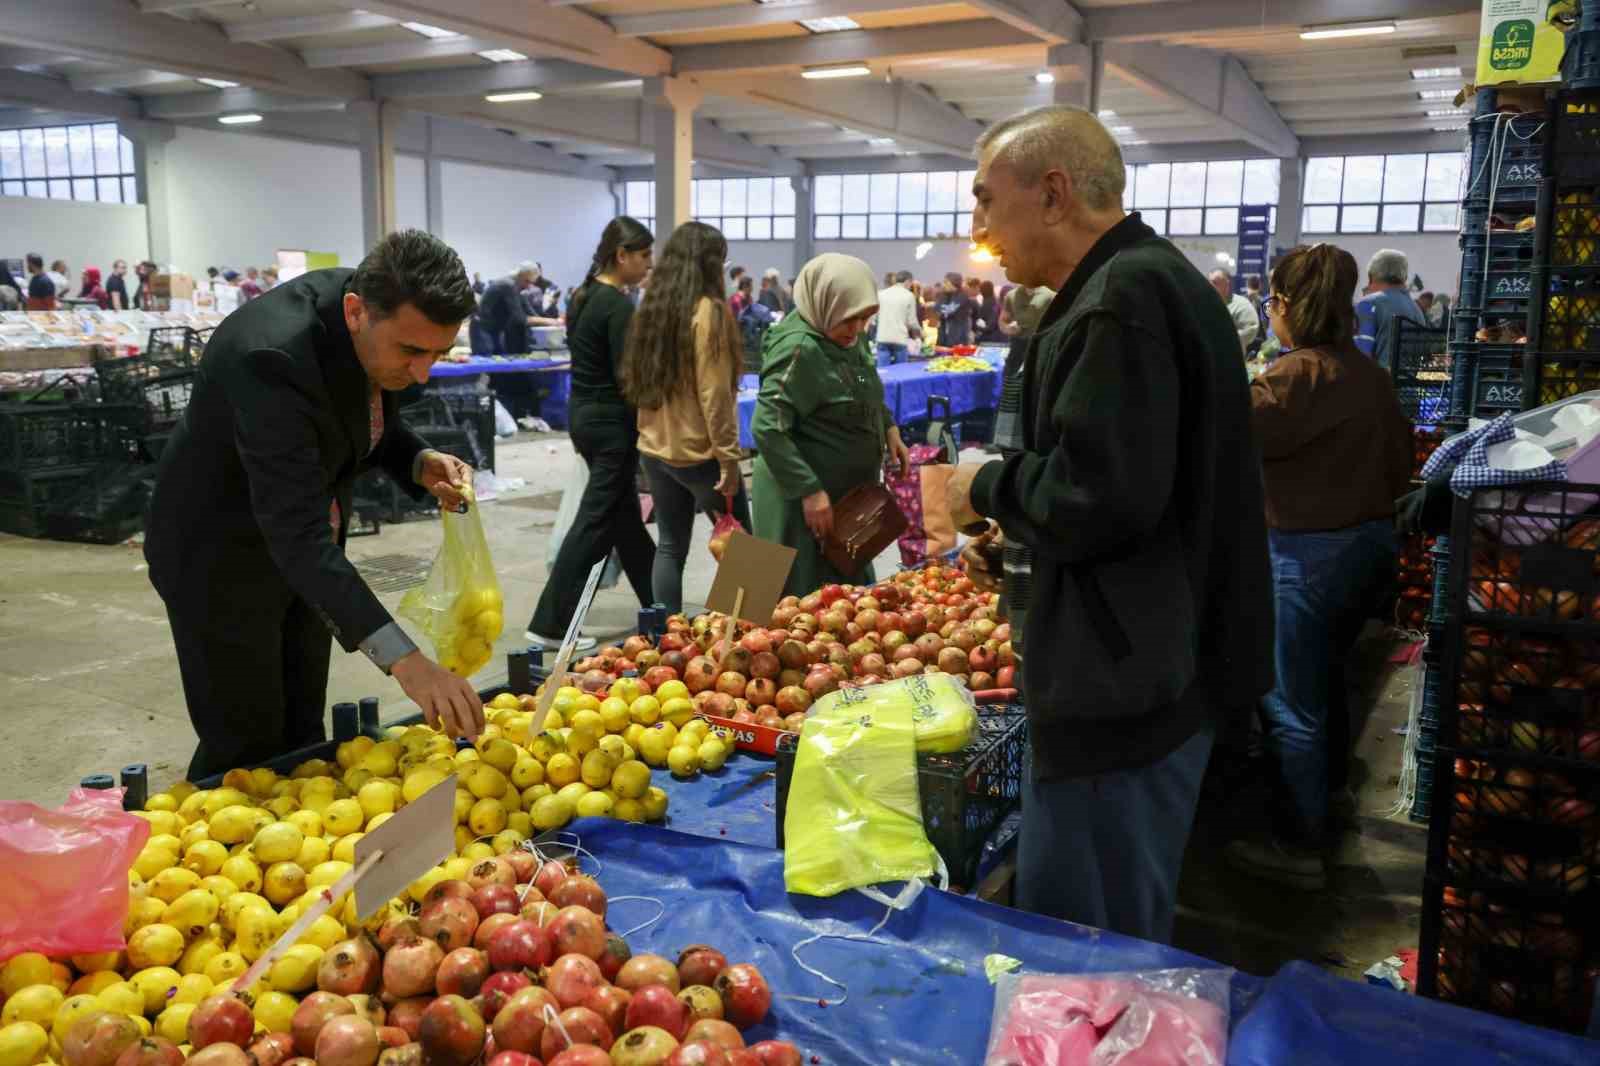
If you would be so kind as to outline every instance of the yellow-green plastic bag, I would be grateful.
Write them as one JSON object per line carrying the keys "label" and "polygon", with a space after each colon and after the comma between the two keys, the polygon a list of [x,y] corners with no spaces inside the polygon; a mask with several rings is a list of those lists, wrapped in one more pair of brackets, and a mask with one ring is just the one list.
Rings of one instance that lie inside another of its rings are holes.
{"label": "yellow-green plastic bag", "polygon": [[503,599],[481,523],[478,504],[468,488],[466,513],[442,509],[443,542],[425,582],[409,590],[400,601],[399,614],[417,625],[434,643],[438,664],[464,678],[473,675],[491,660],[494,644],[503,627]]}
{"label": "yellow-green plastic bag", "polygon": [[866,694],[869,690],[853,690],[813,707],[801,734],[785,811],[785,881],[788,892],[828,897],[850,889],[886,882],[929,878],[943,865],[923,829],[918,783],[913,708],[910,700],[874,702]]}
{"label": "yellow-green plastic bag", "polygon": [[813,716],[844,700],[875,712],[892,707],[909,709],[912,717],[916,747],[918,754],[948,754],[964,750],[972,741],[978,729],[976,702],[971,692],[948,674],[920,674],[860,689],[842,689],[823,697],[811,712]]}

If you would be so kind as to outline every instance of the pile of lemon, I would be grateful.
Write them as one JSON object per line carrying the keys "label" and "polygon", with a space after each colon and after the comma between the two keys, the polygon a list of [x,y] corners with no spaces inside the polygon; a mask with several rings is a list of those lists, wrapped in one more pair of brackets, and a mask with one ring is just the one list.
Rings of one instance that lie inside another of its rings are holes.
{"label": "pile of lemon", "polygon": [[503,602],[500,590],[492,585],[465,589],[457,598],[451,608],[452,628],[445,647],[440,648],[440,665],[459,676],[468,677],[485,667],[493,655],[494,645],[503,628]]}

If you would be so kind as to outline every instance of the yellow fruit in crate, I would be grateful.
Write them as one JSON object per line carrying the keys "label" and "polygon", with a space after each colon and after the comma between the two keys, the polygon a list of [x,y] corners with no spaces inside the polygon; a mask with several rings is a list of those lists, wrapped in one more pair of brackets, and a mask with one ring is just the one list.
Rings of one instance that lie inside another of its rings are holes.
{"label": "yellow fruit in crate", "polygon": [[[0,1011],[0,1024],[9,1025],[21,1021],[30,1021],[43,1026],[51,1024],[57,1011],[67,997],[51,984],[36,984],[20,989],[5,1001],[4,1007]],[[113,984],[120,983],[120,979],[113,973]],[[138,1013],[142,1013],[142,1000]]]}
{"label": "yellow fruit in crate", "polygon": [[551,795],[542,798],[536,802],[530,811],[530,818],[536,830],[544,832],[564,826],[571,820],[574,812],[570,802],[556,795]]}
{"label": "yellow fruit in crate", "polygon": [[695,710],[692,701],[686,698],[673,698],[662,703],[661,710],[662,719],[680,729],[694,720]]}
{"label": "yellow fruit in crate", "polygon": [[717,771],[725,764],[730,749],[717,737],[708,737],[698,745],[698,755],[703,768],[708,771]]}
{"label": "yellow fruit in crate", "polygon": [[545,767],[529,754],[523,752],[519,757],[511,771],[510,777],[511,783],[519,792],[543,781],[545,776]]}
{"label": "yellow fruit in crate", "polygon": [[525,789],[522,795],[523,806],[524,810],[531,811],[532,805],[545,796],[554,794],[554,789],[547,783],[541,783]]}
{"label": "yellow fruit in crate", "polygon": [[[366,834],[362,832],[357,832],[341,837],[333,846],[330,857],[334,861],[351,864],[355,861],[354,847]],[[389,816],[378,816],[384,818]]]}
{"label": "yellow fruit in crate", "polygon": [[586,754],[581,765],[580,775],[583,783],[593,789],[603,789],[609,785],[616,770],[620,764],[614,756],[597,749]]}
{"label": "yellow fruit in crate", "polygon": [[331,855],[331,844],[324,836],[307,837],[302,847],[300,853],[292,862],[304,869],[310,869],[329,859]]}
{"label": "yellow fruit in crate", "polygon": [[195,937],[186,948],[177,965],[179,972],[185,975],[192,974],[203,974],[207,965],[218,955],[223,953],[225,946],[220,937],[208,934]]}
{"label": "yellow fruit in crate", "polygon": [[223,788],[237,791],[249,796],[254,794],[255,783],[250,770],[242,768],[234,768],[227,771],[223,776],[222,783]]}
{"label": "yellow fruit in crate", "polygon": [[308,890],[331,886],[341,878],[351,871],[353,867],[350,861],[330,860],[313,867],[306,875],[306,886]]}
{"label": "yellow fruit in crate", "polygon": [[377,778],[369,769],[358,767],[346,771],[341,779],[346,788],[354,794],[369,782]]}
{"label": "yellow fruit in crate", "polygon": [[147,840],[145,846],[171,852],[175,854],[180,854],[184,848],[181,839],[171,834],[153,834]]}
{"label": "yellow fruit in crate", "polygon": [[474,835],[478,837],[492,836],[505,828],[507,823],[507,812],[504,805],[496,798],[483,798],[474,803],[468,814],[467,825]]}
{"label": "yellow fruit in crate", "polygon": [[252,907],[247,909],[239,915],[236,925],[235,937],[232,948],[248,962],[253,962],[270,948],[282,931],[282,926],[279,916],[270,909]]}
{"label": "yellow fruit in crate", "polygon": [[628,760],[619,765],[612,775],[611,786],[619,797],[627,799],[641,799],[649,788],[650,770],[646,764],[637,760]]}
{"label": "yellow fruit in crate", "polygon": [[85,974],[73,982],[65,995],[97,995],[105,988],[123,981],[122,975],[114,970],[100,970]]}
{"label": "yellow fruit in crate", "polygon": [[142,993],[137,987],[127,982],[118,982],[103,989],[94,996],[102,1009],[116,1014],[139,1015],[143,1013],[144,1002]]}
{"label": "yellow fruit in crate", "polygon": [[187,780],[181,780],[172,784],[167,791],[180,805],[199,790],[195,784]]}
{"label": "yellow fruit in crate", "polygon": [[661,720],[661,702],[652,696],[639,696],[630,703],[629,714],[632,721],[648,727]]}
{"label": "yellow fruit in crate", "polygon": [[281,907],[290,902],[306,890],[306,871],[295,861],[276,863],[268,867],[264,874],[262,882],[262,893],[269,902]]}
{"label": "yellow fruit in crate", "polygon": [[176,864],[178,860],[177,852],[162,848],[152,848],[147,844],[136,858],[131,869],[147,882],[162,871]]}
{"label": "yellow fruit in crate", "polygon": [[198,1004],[211,995],[215,984],[201,972],[183,975],[179,981],[176,992],[170,1001],[172,1003],[189,1003]]}
{"label": "yellow fruit in crate", "polygon": [[299,854],[305,838],[304,834],[294,823],[279,820],[260,829],[253,839],[252,848],[257,861],[268,864],[295,859]]}
{"label": "yellow fruit in crate", "polygon": [[507,692],[503,692],[492,698],[487,706],[498,709],[516,710],[520,705],[519,698],[514,694]]}
{"label": "yellow fruit in crate", "polygon": [[359,790],[356,799],[367,821],[384,814],[392,814],[401,806],[402,796],[400,786],[388,780],[374,780],[367,783]]}
{"label": "yellow fruit in crate", "polygon": [[184,827],[180,818],[172,811],[147,811],[141,812],[131,812],[147,821],[151,826],[152,835],[178,835]]}
{"label": "yellow fruit in crate", "polygon": [[709,735],[710,727],[704,719],[694,718],[678,728],[678,738],[674,743],[693,743],[697,745]]}
{"label": "yellow fruit in crate", "polygon": [[267,981],[272,989],[290,994],[298,994],[308,991],[315,986],[317,969],[325,952],[322,948],[312,944],[299,943],[289,948],[268,969]]}
{"label": "yellow fruit in crate", "polygon": [[323,836],[323,826],[320,812],[302,808],[286,816],[283,820],[299,829],[304,837],[308,838]]}
{"label": "yellow fruit in crate", "polygon": [[604,792],[594,791],[580,798],[575,806],[575,814],[580,817],[611,817],[614,803],[611,797]]}
{"label": "yellow fruit in crate", "polygon": [[73,980],[73,971],[67,964],[57,961],[52,961],[52,979],[50,984],[65,995]]}
{"label": "yellow fruit in crate", "polygon": [[649,766],[658,768],[667,766],[668,755],[672,748],[673,736],[659,726],[646,730],[638,744],[640,758]]}
{"label": "yellow fruit in crate", "polygon": [[679,698],[690,698],[690,693],[685,683],[679,680],[669,680],[654,691],[655,697],[663,703],[669,700]]}
{"label": "yellow fruit in crate", "polygon": [[536,736],[529,743],[529,751],[537,760],[546,765],[547,772],[549,762],[554,756],[565,751],[566,745],[565,740],[562,736],[547,729]]}
{"label": "yellow fruit in crate", "polygon": [[489,843],[496,855],[503,855],[518,848],[526,838],[526,834],[521,834],[510,828],[495,834]]}
{"label": "yellow fruit in crate", "polygon": [[290,994],[274,989],[258,993],[252,1013],[257,1025],[267,1032],[290,1032],[293,1015],[298,1007],[298,1003]]}
{"label": "yellow fruit in crate", "polygon": [[413,771],[406,776],[401,787],[401,795],[406,803],[414,802],[430,789],[444,780],[447,774],[436,769],[425,767]]}
{"label": "yellow fruit in crate", "polygon": [[262,888],[263,878],[261,867],[252,859],[243,855],[235,855],[226,860],[219,871],[220,875],[233,882],[239,891],[249,893],[259,892]]}
{"label": "yellow fruit in crate", "polygon": [[236,931],[238,919],[246,909],[261,908],[271,911],[272,907],[269,901],[255,893],[240,891],[225,901],[222,907],[219,920],[223,929],[231,933]]}
{"label": "yellow fruit in crate", "polygon": [[546,780],[554,789],[559,789],[579,779],[580,773],[580,764],[574,756],[565,752],[561,752],[551,756],[546,765]]}
{"label": "yellow fruit in crate", "polygon": [[46,1061],[50,1044],[50,1035],[42,1025],[31,1021],[21,1021],[0,1026],[0,1066],[32,1066]]}
{"label": "yellow fruit in crate", "polygon": [[639,823],[645,820],[644,808],[640,800],[628,798],[622,798],[615,801],[612,811],[612,817],[626,822]]}
{"label": "yellow fruit in crate", "polygon": [[139,969],[155,966],[171,966],[179,960],[184,949],[184,938],[178,929],[160,922],[142,927],[128,938],[128,956],[130,966]]}
{"label": "yellow fruit in crate", "polygon": [[66,998],[58,1009],[52,1021],[51,1034],[57,1041],[64,1041],[67,1034],[75,1023],[84,1017],[103,1010],[96,996],[74,996]]}
{"label": "yellow fruit in crate", "polygon": [[584,756],[598,747],[598,736],[587,732],[576,732],[568,729],[566,754],[580,761]]}
{"label": "yellow fruit in crate", "polygon": [[604,729],[609,733],[620,733],[624,731],[629,723],[628,704],[619,698],[615,697],[609,697],[600,703],[598,710]]}
{"label": "yellow fruit in crate", "polygon": [[211,959],[204,971],[205,976],[216,985],[233,980],[241,976],[248,969],[249,963],[239,952],[230,950],[221,953]]}
{"label": "yellow fruit in crate", "polygon": [[602,715],[596,709],[583,708],[575,710],[570,719],[570,728],[575,731],[580,731],[591,734],[597,739],[607,732]]}
{"label": "yellow fruit in crate", "polygon": [[243,805],[248,809],[251,803],[251,797],[238,788],[224,786],[209,791],[201,804],[201,808],[208,819],[214,819],[220,811],[230,806]]}
{"label": "yellow fruit in crate", "polygon": [[454,762],[458,770],[463,769],[470,764],[480,761],[480,757],[477,751],[471,748],[463,748],[456,752],[454,756]]}
{"label": "yellow fruit in crate", "polygon": [[518,834],[520,839],[527,839],[532,835],[533,831],[530,815],[525,811],[508,812],[507,830]]}
{"label": "yellow fruit in crate", "polygon": [[52,985],[52,962],[43,954],[35,952],[25,952],[14,955],[0,968],[0,992],[9,997],[28,987],[36,985]]}
{"label": "yellow fruit in crate", "polygon": [[202,790],[198,789],[179,801],[178,813],[187,820],[191,821],[197,818],[204,817],[204,803],[209,798],[211,790]]}
{"label": "yellow fruit in crate", "polygon": [[597,746],[597,750],[612,758],[618,765],[627,759],[627,745],[620,735],[608,734],[601,737]]}
{"label": "yellow fruit in crate", "polygon": [[454,820],[459,824],[464,824],[473,804],[477,801],[477,797],[463,788],[458,788],[454,795],[453,806]]}
{"label": "yellow fruit in crate", "polygon": [[160,1012],[155,1021],[155,1034],[177,1044],[186,1044],[188,1022],[197,1005],[188,1003],[174,1003]]}
{"label": "yellow fruit in crate", "polygon": [[364,770],[374,776],[382,777],[395,775],[398,767],[399,753],[389,746],[397,744],[392,741],[386,741],[375,746],[358,763],[356,769]]}
{"label": "yellow fruit in crate", "polygon": [[645,728],[642,724],[636,723],[631,723],[623,732],[624,743],[637,750],[640,745],[640,741],[644,734]]}
{"label": "yellow fruit in crate", "polygon": [[362,829],[366,820],[361,804],[356,799],[341,799],[330,804],[323,813],[323,819],[326,832],[330,835],[339,836]]}
{"label": "yellow fruit in crate", "polygon": [[461,772],[462,785],[477,799],[496,798],[504,796],[509,786],[505,773],[494,766],[482,761],[471,763]]}
{"label": "yellow fruit in crate", "polygon": [[665,791],[655,786],[651,786],[640,801],[644,809],[646,820],[653,822],[662,820],[666,815],[669,804],[669,798]]}
{"label": "yellow fruit in crate", "polygon": [[608,690],[610,695],[621,699],[630,705],[643,694],[638,678],[623,677],[612,683]]}
{"label": "yellow fruit in crate", "polygon": [[239,887],[219,873],[202,878],[201,886],[214,894],[220,902],[224,903],[239,891]]}
{"label": "yellow fruit in crate", "polygon": [[204,821],[198,821],[184,828],[179,836],[181,848],[185,852],[195,844],[203,841],[210,840],[209,825]]}
{"label": "yellow fruit in crate", "polygon": [[165,911],[166,904],[152,896],[131,902],[124,926],[125,935],[130,936],[138,929],[158,922]]}
{"label": "yellow fruit in crate", "polygon": [[686,745],[675,745],[669,751],[667,761],[671,772],[675,777],[684,778],[691,778],[700,772],[701,764],[697,748]]}
{"label": "yellow fruit in crate", "polygon": [[180,896],[166,907],[162,917],[162,923],[178,929],[187,940],[199,935],[218,917],[220,902],[215,895],[206,889],[197,887]]}
{"label": "yellow fruit in crate", "polygon": [[330,772],[330,767],[326,760],[315,758],[306,761],[295,767],[291,776],[298,779],[307,779],[327,776]]}
{"label": "yellow fruit in crate", "polygon": [[566,786],[557,792],[556,796],[575,806],[578,799],[594,790],[579,780]]}
{"label": "yellow fruit in crate", "polygon": [[202,878],[216,874],[228,857],[228,848],[218,841],[206,839],[198,841],[185,850],[181,864],[182,868],[193,872]]}

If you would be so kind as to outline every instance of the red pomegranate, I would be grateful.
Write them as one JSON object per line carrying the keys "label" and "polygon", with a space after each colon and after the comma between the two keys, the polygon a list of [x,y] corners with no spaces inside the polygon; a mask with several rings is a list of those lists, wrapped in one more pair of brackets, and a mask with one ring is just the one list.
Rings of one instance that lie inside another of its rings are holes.
{"label": "red pomegranate", "polygon": [[487,954],[490,968],[496,971],[531,969],[535,970],[547,964],[554,955],[550,934],[534,922],[526,919],[518,919],[495,933],[490,940]]}
{"label": "red pomegranate", "polygon": [[621,967],[615,984],[632,992],[651,984],[664,984],[675,994],[680,988],[679,974],[673,964],[659,955],[647,954],[634,956]]}
{"label": "red pomegranate", "polygon": [[487,951],[488,945],[494,934],[520,917],[529,918],[527,913],[496,913],[482,919],[473,938],[473,945],[476,949]]}
{"label": "red pomegranate", "polygon": [[678,993],[678,997],[689,1010],[692,1021],[704,1018],[723,1019],[723,1009],[720,996],[713,988],[702,985],[690,985],[685,987]]}
{"label": "red pomegranate", "polygon": [[546,860],[539,868],[533,877],[533,885],[548,899],[558,884],[570,876],[571,872],[565,864],[556,860]]}
{"label": "red pomegranate", "polygon": [[598,1013],[588,1008],[580,1006],[563,1010],[555,1023],[548,1024],[541,1040],[541,1053],[546,1061],[553,1059],[568,1047],[586,1044],[608,1049],[615,1040],[611,1029]]}
{"label": "red pomegranate", "polygon": [[679,1044],[670,1033],[657,1027],[642,1027],[627,1032],[612,1045],[611,1054],[613,1066],[663,1066]]}
{"label": "red pomegranate", "polygon": [[436,991],[442,995],[455,995],[470,999],[478,995],[484,982],[491,973],[489,959],[485,952],[469,947],[460,947],[447,954],[442,961],[436,977]]}
{"label": "red pomegranate", "polygon": [[[240,998],[225,994],[210,996],[195,1007],[188,1020],[187,1034],[190,1045],[197,1050],[215,1043],[230,1043],[242,1047],[249,1044],[255,1025],[250,1009]],[[88,1062],[87,1058],[72,1056],[68,1051],[68,1042],[79,1037],[79,1030],[86,1019],[74,1025],[63,1042],[63,1049],[69,1059]],[[106,1061],[112,1063],[124,1048],[138,1040],[141,1034],[135,1026],[132,1037],[119,1045]],[[112,1014],[110,1023],[120,1027],[123,1021],[131,1025],[131,1019]]]}
{"label": "red pomegranate", "polygon": [[422,1013],[431,1001],[431,997],[416,997],[402,1000],[396,1003],[389,1009],[386,1021],[388,1026],[399,1028],[406,1032],[413,1041],[417,1040],[420,1030],[420,1022]]}
{"label": "red pomegranate", "polygon": [[320,990],[346,996],[376,991],[381,971],[381,960],[376,948],[364,935],[336,943],[323,956],[318,966],[317,985]]}
{"label": "red pomegranate", "polygon": [[560,1007],[554,997],[546,990],[535,986],[521,991],[512,996],[493,1019],[493,1037],[498,1051],[515,1050],[537,1055],[546,1022],[544,1012],[546,1007],[559,1011]]}
{"label": "red pomegranate", "polygon": [[[310,1057],[314,1055],[317,1037],[324,1024],[333,1017],[355,1015],[355,1007],[348,998],[332,993],[319,991],[308,994],[301,1002],[291,1018],[291,1031],[296,1051],[303,1056]],[[395,1013],[399,1013],[401,1004],[397,1004]]]}
{"label": "red pomegranate", "polygon": [[496,914],[517,914],[521,906],[515,886],[496,883],[488,883],[474,890],[471,903],[481,922]]}
{"label": "red pomegranate", "polygon": [[[183,1066],[184,1060],[183,1054],[170,1040],[157,1036],[145,1037],[125,1048],[115,1061],[115,1066]],[[290,1045],[292,1051],[292,1039]]]}
{"label": "red pomegranate", "polygon": [[592,991],[583,1004],[602,1017],[613,1033],[625,1031],[626,1010],[631,998],[631,993],[611,985],[604,985]]}
{"label": "red pomegranate", "polygon": [[604,977],[608,981],[615,981],[620,969],[631,957],[631,950],[623,939],[614,933],[608,933],[604,950],[597,961]]}
{"label": "red pomegranate", "polygon": [[667,1060],[665,1066],[730,1066],[730,1058],[727,1050],[716,1044],[704,1041],[682,1043]]}
{"label": "red pomegranate", "polygon": [[[553,955],[578,954],[598,960],[606,949],[606,930],[601,916],[591,909],[580,904],[562,907],[548,927],[548,938],[553,944]],[[558,887],[558,891],[567,885],[580,879],[573,877]]]}
{"label": "red pomegranate", "polygon": [[632,998],[628,1006],[625,1021],[625,1028],[630,1030],[645,1026],[655,1026],[666,1031],[676,1039],[681,1039],[692,1019],[688,1005],[664,984],[648,984],[633,990]]}
{"label": "red pomegranate", "polygon": [[715,1043],[731,1051],[745,1049],[744,1038],[737,1028],[724,1020],[708,1018],[702,1018],[693,1022],[684,1037],[684,1042],[705,1041]]}
{"label": "red pomegranate", "polygon": [[422,1014],[419,1038],[430,1066],[465,1066],[476,1061],[484,1050],[486,1030],[483,1018],[467,1000],[457,995],[440,995]]}
{"label": "red pomegranate", "polygon": [[421,935],[436,942],[446,954],[470,945],[479,923],[480,916],[475,904],[471,901],[453,897],[441,900],[423,911],[419,921]]}
{"label": "red pomegranate", "polygon": [[525,973],[510,971],[490,974],[483,982],[479,992],[481,997],[484,1016],[492,1020],[510,997],[520,990],[533,986],[531,980]]}
{"label": "red pomegranate", "polygon": [[680,953],[677,964],[677,969],[682,985],[689,986],[697,985],[712,986],[718,976],[728,965],[726,957],[718,950],[708,945],[695,944],[684,948]]}
{"label": "red pomegranate", "polygon": [[583,1005],[593,991],[604,984],[605,980],[597,963],[586,956],[577,954],[566,954],[556,959],[544,973],[544,986],[560,1004],[561,1008]]}
{"label": "red pomegranate", "polygon": [[715,986],[723,1000],[725,1019],[743,1030],[757,1024],[764,1019],[771,1005],[771,992],[764,977],[754,965],[738,964],[727,968],[716,979]]}
{"label": "red pomegranate", "polygon": [[[63,1040],[63,1061],[69,1066],[113,1066],[123,1052],[139,1043],[143,1034],[130,1016],[108,1011],[96,1011],[78,1019],[68,1029]],[[243,1045],[249,1041],[250,1029],[244,1031],[242,1038],[233,1039],[237,1019],[230,1013],[225,1016],[212,1004],[203,1025],[204,1033],[210,1037],[205,1044],[228,1042]],[[243,1008],[243,1003],[233,997],[213,996],[196,1008],[195,1015],[214,1000],[226,999]],[[245,1017],[249,1017],[249,1009],[244,1007]],[[192,1014],[190,1034],[194,1033]]]}
{"label": "red pomegranate", "polygon": [[751,1046],[750,1050],[762,1066],[801,1066],[802,1059],[797,1047],[786,1041],[771,1040],[761,1042]]}
{"label": "red pomegranate", "polygon": [[365,1019],[353,1015],[330,1018],[318,1034],[315,1050],[318,1066],[375,1066],[381,1047],[376,1029]]}
{"label": "red pomegranate", "polygon": [[400,941],[384,955],[382,977],[383,990],[389,997],[402,998],[425,995],[433,992],[435,977],[444,953],[435,941],[419,937],[413,937]]}
{"label": "red pomegranate", "polygon": [[475,891],[488,884],[498,884],[513,888],[517,882],[514,869],[509,860],[499,855],[481,860],[471,867],[466,878],[468,884]]}

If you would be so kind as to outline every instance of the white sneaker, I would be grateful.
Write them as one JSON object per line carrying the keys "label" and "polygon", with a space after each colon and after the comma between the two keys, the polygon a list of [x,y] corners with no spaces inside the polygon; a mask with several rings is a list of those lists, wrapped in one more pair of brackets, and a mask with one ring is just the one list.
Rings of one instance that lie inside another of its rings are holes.
{"label": "white sneaker", "polygon": [[[554,651],[559,650],[563,643],[562,638],[553,638],[540,635],[531,630],[525,631],[525,639],[548,650]],[[574,652],[582,652],[594,649],[598,643],[595,638],[580,634],[574,642],[573,648]]]}

